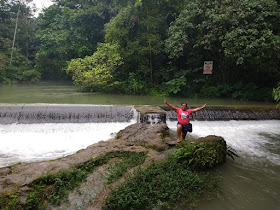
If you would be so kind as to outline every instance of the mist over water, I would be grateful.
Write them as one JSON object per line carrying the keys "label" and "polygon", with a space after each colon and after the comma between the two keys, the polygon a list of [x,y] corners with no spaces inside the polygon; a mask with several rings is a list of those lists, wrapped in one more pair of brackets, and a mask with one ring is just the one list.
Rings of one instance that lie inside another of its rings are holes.
{"label": "mist over water", "polygon": [[135,122],[135,121],[128,122],[102,123],[66,123],[26,124],[18,124],[0,125],[0,168],[22,162],[31,162],[54,159],[72,154],[81,149],[84,149],[90,145],[98,142],[102,140],[107,140],[114,137],[117,132]]}

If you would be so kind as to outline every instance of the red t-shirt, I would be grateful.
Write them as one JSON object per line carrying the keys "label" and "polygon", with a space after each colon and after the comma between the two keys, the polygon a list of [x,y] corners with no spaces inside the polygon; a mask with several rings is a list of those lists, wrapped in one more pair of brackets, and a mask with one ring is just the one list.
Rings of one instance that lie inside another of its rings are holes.
{"label": "red t-shirt", "polygon": [[186,109],[188,110],[184,111],[180,108],[177,108],[176,110],[178,121],[181,125],[185,125],[189,123],[189,117],[192,111],[191,109]]}

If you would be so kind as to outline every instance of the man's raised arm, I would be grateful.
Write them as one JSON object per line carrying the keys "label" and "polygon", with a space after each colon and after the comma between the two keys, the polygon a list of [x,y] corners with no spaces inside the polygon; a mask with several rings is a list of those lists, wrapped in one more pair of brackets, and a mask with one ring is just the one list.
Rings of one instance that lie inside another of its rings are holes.
{"label": "man's raised arm", "polygon": [[193,109],[192,108],[192,112],[196,112],[201,110],[201,109],[205,108],[207,104],[204,104],[203,106]]}
{"label": "man's raised arm", "polygon": [[164,99],[164,102],[171,108],[172,108],[176,113],[177,109],[174,105],[170,104],[165,100],[167,99]]}

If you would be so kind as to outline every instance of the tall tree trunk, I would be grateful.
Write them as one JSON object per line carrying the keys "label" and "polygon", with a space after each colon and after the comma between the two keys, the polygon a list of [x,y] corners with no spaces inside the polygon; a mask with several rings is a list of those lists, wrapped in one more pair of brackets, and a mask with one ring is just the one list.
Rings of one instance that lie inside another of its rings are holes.
{"label": "tall tree trunk", "polygon": [[[29,53],[28,48],[29,50],[29,36],[27,28],[26,30],[27,26],[25,29],[26,41],[25,43],[26,47],[26,56],[28,60],[29,58]],[[25,19],[26,23],[26,27],[28,24],[28,22],[27,13]]]}
{"label": "tall tree trunk", "polygon": [[13,52],[15,43],[16,36],[18,23],[18,19],[20,11],[20,2],[19,0],[19,5],[16,19],[16,23],[15,28],[13,41],[12,45],[11,54],[10,60],[10,64],[11,66],[13,56]]}
{"label": "tall tree trunk", "polygon": [[[149,63],[150,73],[151,81],[153,81],[153,72],[152,57],[151,42],[148,38],[149,52]],[[149,12],[146,6],[146,14],[148,20],[149,18]],[[150,32],[149,27],[149,23],[148,21],[147,27],[147,31],[148,35]]]}

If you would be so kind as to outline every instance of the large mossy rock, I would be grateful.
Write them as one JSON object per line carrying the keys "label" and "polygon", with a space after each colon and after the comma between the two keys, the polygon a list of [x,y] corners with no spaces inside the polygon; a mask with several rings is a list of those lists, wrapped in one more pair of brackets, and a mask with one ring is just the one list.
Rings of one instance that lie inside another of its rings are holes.
{"label": "large mossy rock", "polygon": [[225,162],[226,161],[227,151],[226,141],[222,138],[223,137],[218,136],[211,135],[206,137],[197,139],[198,140],[192,141],[186,142],[186,141],[181,144],[180,148],[177,149],[175,153],[175,158],[179,159],[180,160],[185,161],[191,166],[192,166],[197,169],[202,169],[211,168],[217,165],[219,165]]}

